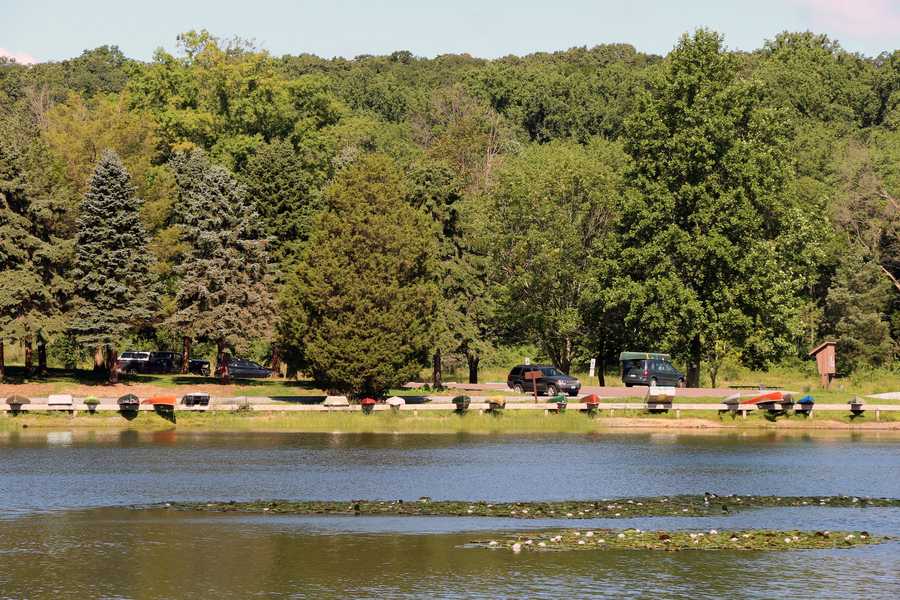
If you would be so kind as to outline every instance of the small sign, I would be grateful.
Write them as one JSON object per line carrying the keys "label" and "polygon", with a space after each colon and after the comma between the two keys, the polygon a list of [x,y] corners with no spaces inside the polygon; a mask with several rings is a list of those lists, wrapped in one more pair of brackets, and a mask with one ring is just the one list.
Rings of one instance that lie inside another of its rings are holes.
{"label": "small sign", "polygon": [[541,371],[537,370],[533,370],[525,373],[523,377],[527,380],[535,380],[540,378],[541,376]]}
{"label": "small sign", "polygon": [[525,365],[530,365],[530,359],[531,358],[525,357],[524,362]]}
{"label": "small sign", "polygon": [[593,378],[595,374],[596,360],[596,358],[592,358],[590,361],[589,373],[589,377]]}

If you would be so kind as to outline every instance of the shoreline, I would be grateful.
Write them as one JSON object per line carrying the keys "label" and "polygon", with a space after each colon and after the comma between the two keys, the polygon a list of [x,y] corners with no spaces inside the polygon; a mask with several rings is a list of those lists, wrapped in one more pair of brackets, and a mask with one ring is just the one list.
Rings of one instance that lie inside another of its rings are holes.
{"label": "shoreline", "polygon": [[490,415],[468,414],[462,417],[451,413],[435,413],[412,415],[342,413],[192,412],[176,413],[172,421],[152,412],[143,412],[129,420],[116,413],[78,414],[23,413],[15,416],[7,414],[0,416],[0,433],[61,430],[127,431],[242,432],[358,434],[457,434],[466,433],[482,435],[526,434],[583,434],[639,432],[702,433],[783,433],[787,432],[900,433],[900,420],[876,420],[870,416],[847,418],[822,417],[814,419],[797,416],[769,420],[763,415],[749,415],[746,419],[694,414],[680,418],[650,414],[590,417],[573,411],[555,415],[508,413],[496,418]]}

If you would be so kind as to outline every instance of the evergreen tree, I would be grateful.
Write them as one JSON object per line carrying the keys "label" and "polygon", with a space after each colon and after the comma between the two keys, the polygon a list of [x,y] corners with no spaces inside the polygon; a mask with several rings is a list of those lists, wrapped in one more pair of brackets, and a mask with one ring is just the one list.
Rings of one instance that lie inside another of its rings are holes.
{"label": "evergreen tree", "polygon": [[329,170],[323,158],[308,150],[296,151],[289,142],[280,140],[263,145],[248,160],[242,175],[249,197],[257,200],[257,209],[264,224],[266,235],[270,237],[269,254],[275,264],[281,267],[294,261],[303,243],[308,239],[312,220],[322,204],[321,194]]}
{"label": "evergreen tree", "polygon": [[183,241],[189,248],[180,264],[174,270],[179,281],[175,299],[176,311],[168,320],[183,332],[185,344],[182,368],[186,370],[190,340],[196,338],[217,343],[219,362],[228,347],[246,348],[251,339],[268,337],[273,317],[272,282],[265,245],[267,241],[262,224],[245,189],[226,168],[211,163],[205,153],[195,150],[177,156],[172,162],[180,195],[175,206],[175,220],[181,231]]}
{"label": "evergreen tree", "polygon": [[858,252],[851,251],[846,256],[835,275],[828,293],[825,312],[829,322],[829,333],[836,336],[838,368],[839,372],[848,372],[863,366],[883,367],[891,364],[894,350],[894,343],[890,336],[889,324],[884,314],[892,296],[891,284],[883,277],[880,266],[872,260],[867,260]]}
{"label": "evergreen tree", "polygon": [[154,261],[146,246],[148,235],[140,219],[141,200],[136,195],[128,173],[117,154],[109,150],[103,152],[92,177],[77,220],[75,263],[72,273],[76,297],[76,304],[71,329],[79,343],[95,347],[102,346],[106,349],[106,367],[110,382],[116,382],[115,362],[116,358],[115,346],[126,336],[146,324],[154,317],[158,293],[156,278],[152,270]]}
{"label": "evergreen tree", "polygon": [[431,321],[434,315],[437,292],[433,279],[434,259],[437,251],[428,217],[404,202],[408,194],[397,168],[383,155],[371,155],[360,159],[340,174],[326,192],[327,208],[318,218],[309,242],[283,292],[280,336],[290,365],[308,371],[322,388],[362,395],[377,395],[416,376],[433,341]]}
{"label": "evergreen tree", "polygon": [[[53,178],[55,171],[27,116],[10,111],[0,115],[0,346],[8,339],[22,342],[26,351],[26,369],[30,372],[33,367],[32,357],[33,343],[37,342],[40,374],[46,373],[46,343],[63,329],[63,313],[69,289],[69,283],[62,275],[69,257],[70,243],[58,237],[65,227],[61,218],[60,192],[63,188]],[[0,347],[0,380],[4,372],[3,353]]]}

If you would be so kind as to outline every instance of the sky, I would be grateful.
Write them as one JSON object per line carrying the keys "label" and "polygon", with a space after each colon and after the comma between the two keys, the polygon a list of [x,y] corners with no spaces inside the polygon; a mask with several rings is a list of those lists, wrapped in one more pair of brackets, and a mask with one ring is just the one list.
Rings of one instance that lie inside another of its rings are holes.
{"label": "sky", "polygon": [[359,0],[158,0],[134,2],[130,0],[0,0],[0,56],[10,56],[23,63],[60,60],[77,56],[84,50],[106,44],[117,45],[128,57],[148,61],[159,46],[174,51],[178,32],[205,28],[218,37],[248,39],[275,55],[311,53],[324,57],[390,53],[395,50],[411,50],[415,55],[430,57],[446,53],[464,53],[486,58],[609,43],[630,43],[640,51],[667,54],[682,33],[704,26],[723,33],[730,49],[754,50],[781,31],[815,31],[839,40],[844,48],[870,56],[900,48],[900,0]]}

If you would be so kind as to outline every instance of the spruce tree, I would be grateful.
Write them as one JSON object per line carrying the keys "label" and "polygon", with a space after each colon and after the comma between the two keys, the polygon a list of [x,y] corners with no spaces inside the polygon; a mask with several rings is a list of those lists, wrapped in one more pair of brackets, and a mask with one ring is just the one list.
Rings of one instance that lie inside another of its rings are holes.
{"label": "spruce tree", "polygon": [[146,246],[148,237],[139,215],[142,202],[136,195],[128,173],[118,155],[106,149],[97,165],[82,203],[77,221],[75,264],[72,274],[75,286],[76,304],[71,330],[81,344],[94,347],[101,346],[106,349],[106,365],[110,382],[116,382],[115,363],[116,357],[115,346],[126,336],[154,318],[158,292],[157,281],[152,269],[154,260]]}
{"label": "spruce tree", "polygon": [[295,150],[289,141],[277,140],[259,147],[253,156],[249,158],[241,176],[250,198],[259,200],[256,207],[270,241],[267,249],[272,262],[280,268],[294,261],[303,243],[308,239],[312,221],[322,204],[321,194],[329,171],[325,159],[307,150]]}
{"label": "spruce tree", "polygon": [[5,340],[20,341],[26,348],[26,370],[32,371],[32,345],[37,342],[40,373],[46,373],[46,342],[63,329],[63,316],[69,285],[63,274],[69,256],[70,244],[57,236],[65,232],[60,199],[62,188],[53,178],[54,170],[29,118],[19,110],[0,113],[0,380],[4,374],[2,345]]}
{"label": "spruce tree", "polygon": [[399,172],[388,157],[371,155],[346,168],[326,191],[326,210],[320,214],[304,252],[283,291],[280,336],[289,364],[308,372],[322,388],[358,395],[377,395],[416,376],[433,341],[432,326],[438,290],[434,280],[434,260],[437,250],[430,221],[423,213],[406,203],[408,192]]}
{"label": "spruce tree", "polygon": [[175,221],[181,232],[183,242],[190,248],[181,264],[175,266],[175,273],[179,280],[175,301],[176,311],[168,321],[182,331],[185,342],[183,365],[190,351],[190,339],[210,340],[217,344],[219,362],[227,347],[245,348],[252,339],[267,337],[271,330],[274,308],[271,291],[272,281],[266,250],[266,239],[261,221],[243,185],[239,184],[228,170],[212,163],[202,151],[196,150],[176,156],[172,163],[180,195],[175,206]]}

